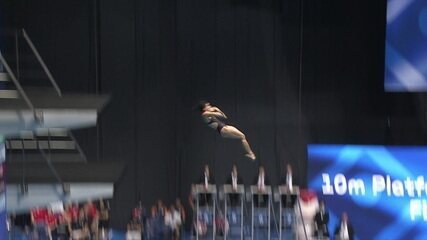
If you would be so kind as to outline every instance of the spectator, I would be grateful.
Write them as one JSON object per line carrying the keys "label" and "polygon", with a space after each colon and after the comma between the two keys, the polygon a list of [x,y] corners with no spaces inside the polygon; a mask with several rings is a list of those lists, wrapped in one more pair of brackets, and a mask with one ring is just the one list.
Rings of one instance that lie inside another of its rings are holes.
{"label": "spectator", "polygon": [[40,240],[41,239],[47,239],[48,235],[48,231],[47,226],[45,220],[47,216],[47,211],[48,210],[37,207],[31,211],[31,219],[33,226],[36,231],[36,233]]}
{"label": "spectator", "polygon": [[151,239],[156,237],[158,233],[158,228],[157,230],[158,222],[158,211],[156,206],[152,206],[151,208],[151,212],[150,216],[147,220],[146,229],[146,233],[147,239]]}
{"label": "spectator", "polygon": [[315,236],[329,238],[328,224],[329,222],[329,214],[325,207],[325,204],[323,200],[322,199],[319,203],[319,208],[315,215],[314,219],[315,227]]}
{"label": "spectator", "polygon": [[159,199],[157,202],[157,207],[158,215],[162,216],[163,218],[165,214],[165,207],[162,200]]}
{"label": "spectator", "polygon": [[58,240],[66,240],[70,239],[70,234],[71,230],[70,227],[71,220],[66,211],[63,212],[63,213],[58,216],[57,223],[57,234]]}
{"label": "spectator", "polygon": [[127,226],[126,239],[127,240],[141,240],[142,238],[142,225],[140,220],[138,216],[133,214],[132,213],[132,217],[130,221]]}
{"label": "spectator", "polygon": [[89,239],[90,235],[90,233],[88,223],[86,218],[85,217],[85,213],[83,209],[80,209],[79,211],[78,218],[73,221],[71,225],[72,233],[72,239],[75,240],[85,240]]}
{"label": "spectator", "polygon": [[337,227],[336,228],[334,233],[336,237],[336,239],[345,240],[353,240],[354,238],[354,230],[352,226],[349,222],[348,220],[348,216],[346,212],[343,212],[342,214],[341,221]]}
{"label": "spectator", "polygon": [[138,207],[134,208],[134,213],[132,214],[136,214],[140,220],[143,226],[146,224],[147,217],[147,213],[145,207],[143,206],[141,201],[139,201],[137,206]]}
{"label": "spectator", "polygon": [[103,200],[101,199],[100,198],[99,205],[99,227],[99,231],[103,238],[106,234],[106,231],[109,227],[109,207],[107,202],[107,206],[105,205]]}
{"label": "spectator", "polygon": [[48,209],[47,213],[45,217],[45,221],[47,226],[49,237],[49,239],[57,239],[57,216],[53,213],[52,209]]}
{"label": "spectator", "polygon": [[32,223],[31,218],[31,214],[22,214],[16,215],[14,212],[10,217],[11,225],[13,233],[13,237],[16,233],[21,233],[25,236],[29,236]]}
{"label": "spectator", "polygon": [[180,232],[183,232],[184,225],[186,224],[186,219],[187,217],[185,209],[181,202],[181,201],[178,197],[175,202],[176,209],[179,213],[181,217],[181,227]]}
{"label": "spectator", "polygon": [[70,203],[65,206],[65,210],[67,213],[70,221],[77,221],[79,213],[79,208],[77,203],[74,204]]}
{"label": "spectator", "polygon": [[83,209],[84,209],[85,216],[88,224],[89,230],[91,235],[96,239],[98,238],[98,211],[95,205],[90,199],[89,199],[86,204],[85,204]]}
{"label": "spectator", "polygon": [[181,220],[181,216],[178,210],[172,205],[171,204],[170,210],[169,208],[165,216],[165,224],[170,230],[172,234],[172,239],[179,239],[180,235],[180,230],[182,222]]}

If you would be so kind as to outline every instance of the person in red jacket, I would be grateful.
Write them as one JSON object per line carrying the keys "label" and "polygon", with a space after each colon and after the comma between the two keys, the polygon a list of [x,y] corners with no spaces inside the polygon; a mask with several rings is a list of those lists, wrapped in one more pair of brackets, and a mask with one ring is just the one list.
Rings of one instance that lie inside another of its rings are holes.
{"label": "person in red jacket", "polygon": [[96,240],[98,237],[98,210],[95,204],[89,199],[85,205],[84,208],[85,215],[87,220],[88,220],[88,226],[91,234]]}
{"label": "person in red jacket", "polygon": [[50,235],[50,239],[57,239],[57,218],[56,214],[53,213],[51,209],[49,209],[45,217],[45,221],[47,226],[49,237]]}
{"label": "person in red jacket", "polygon": [[47,215],[47,209],[38,207],[37,207],[31,210],[31,219],[33,226],[36,230],[37,234],[39,237],[39,239],[47,239],[48,234],[47,233],[48,228],[47,230],[46,220],[45,222]]}
{"label": "person in red jacket", "polygon": [[74,204],[70,203],[65,206],[65,211],[66,211],[69,218],[69,221],[72,221],[77,220],[79,212],[79,209],[78,204]]}
{"label": "person in red jacket", "polygon": [[57,234],[57,239],[60,240],[68,240],[70,239],[71,227],[71,219],[69,216],[67,211],[65,211],[63,212],[57,216],[57,226],[56,230]]}

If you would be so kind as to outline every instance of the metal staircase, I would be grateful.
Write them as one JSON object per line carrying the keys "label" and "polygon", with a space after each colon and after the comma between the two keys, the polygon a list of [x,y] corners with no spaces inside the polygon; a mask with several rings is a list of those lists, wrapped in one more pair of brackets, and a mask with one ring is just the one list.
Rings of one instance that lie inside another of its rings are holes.
{"label": "metal staircase", "polygon": [[[9,162],[18,162],[22,161],[31,162],[44,162],[43,156],[40,153],[40,149],[50,154],[52,162],[86,162],[87,160],[86,156],[72,133],[68,129],[62,128],[49,128],[47,129],[38,129],[35,131],[22,131],[20,135],[15,137],[11,137],[6,140],[6,148],[8,153],[7,157]],[[23,156],[22,151],[25,151],[25,160]]]}
{"label": "metal staircase", "polygon": [[[28,35],[24,30],[16,30],[15,34],[6,34],[6,40],[0,41],[5,43],[5,50],[0,51],[1,72],[0,91],[0,135],[7,136],[19,136],[22,131],[34,131],[38,129],[51,128],[59,128],[74,129],[95,126],[97,122],[97,117],[99,113],[108,101],[108,96],[102,96],[91,94],[63,94],[59,86]],[[8,61],[4,56],[8,56],[12,61]]]}
{"label": "metal staircase", "polygon": [[2,68],[0,71],[0,99],[15,99],[19,98],[19,94],[18,92],[11,82],[9,77],[7,73],[3,72]]}
{"label": "metal staircase", "polygon": [[[13,133],[6,141],[6,148],[8,152],[8,159],[11,161],[22,161],[22,151],[26,151],[26,157],[25,162],[44,161],[38,149],[49,151],[52,156],[52,161],[69,162],[76,162],[81,161],[86,162],[86,157],[80,146],[72,133],[67,128],[38,128],[34,130],[22,130],[17,134]],[[20,94],[11,80],[8,73],[4,72],[3,65],[0,65],[0,101],[8,99],[18,100],[20,98]]]}
{"label": "metal staircase", "polygon": [[[86,163],[86,156],[70,130],[96,126],[98,114],[109,101],[109,97],[92,94],[64,94],[51,73],[31,39],[24,29],[1,31],[0,36],[1,49],[0,54],[0,136],[6,137],[6,156],[8,167],[8,209],[14,211],[22,211],[36,205],[42,205],[54,201],[72,200],[94,195],[104,197],[113,196],[113,181],[121,173],[112,169],[122,169],[117,166],[111,167],[110,172],[115,172],[114,176],[101,176],[101,180],[92,173],[103,166]],[[83,186],[80,179],[85,179]],[[83,173],[86,177],[78,176]]]}

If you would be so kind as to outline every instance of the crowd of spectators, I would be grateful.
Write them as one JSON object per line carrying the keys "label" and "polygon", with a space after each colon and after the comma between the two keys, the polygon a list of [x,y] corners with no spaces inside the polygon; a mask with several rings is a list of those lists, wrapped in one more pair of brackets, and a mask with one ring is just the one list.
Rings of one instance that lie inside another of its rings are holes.
{"label": "crowd of spectators", "polygon": [[186,220],[186,212],[182,204],[180,199],[176,199],[175,204],[166,205],[159,199],[156,204],[151,207],[149,211],[143,207],[140,202],[132,211],[132,216],[127,227],[126,240],[155,239],[172,239],[176,240],[181,238]]}
{"label": "crowd of spectators", "polygon": [[84,203],[71,203],[45,207],[37,207],[31,210],[29,214],[11,214],[9,220],[12,229],[13,239],[17,231],[26,239],[47,240],[67,240],[71,239],[76,240],[100,239],[99,240],[107,239],[109,224],[109,206],[108,202],[101,199],[95,203],[90,200]]}

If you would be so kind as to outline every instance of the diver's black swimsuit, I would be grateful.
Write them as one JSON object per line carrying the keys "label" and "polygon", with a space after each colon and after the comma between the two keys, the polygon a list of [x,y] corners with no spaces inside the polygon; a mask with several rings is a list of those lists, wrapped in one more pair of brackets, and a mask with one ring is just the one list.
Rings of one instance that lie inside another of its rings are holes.
{"label": "diver's black swimsuit", "polygon": [[226,127],[226,124],[219,120],[217,117],[213,116],[209,118],[211,119],[210,120],[207,124],[209,125],[213,123],[217,123],[217,130],[220,134],[222,129],[225,125]]}

